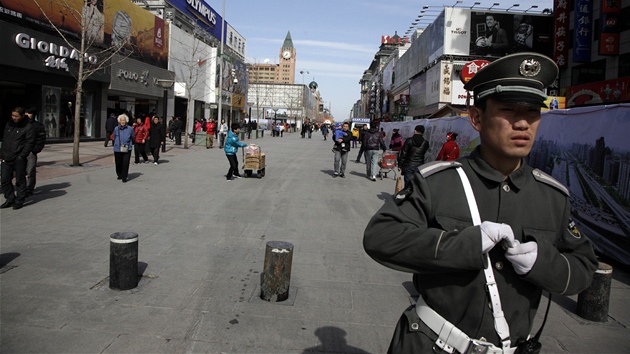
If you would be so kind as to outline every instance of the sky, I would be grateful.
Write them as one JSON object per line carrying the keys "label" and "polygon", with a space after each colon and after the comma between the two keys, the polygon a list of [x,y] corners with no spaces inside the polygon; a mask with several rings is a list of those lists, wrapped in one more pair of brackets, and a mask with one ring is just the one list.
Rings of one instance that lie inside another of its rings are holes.
{"label": "sky", "polygon": [[[382,0],[323,0],[311,1],[291,0],[204,0],[220,15],[225,1],[225,19],[246,41],[246,62],[251,63],[262,63],[266,58],[272,63],[278,63],[280,49],[288,32],[290,32],[296,52],[296,84],[317,82],[325,107],[329,108],[336,122],[348,119],[354,103],[360,99],[360,80],[364,71],[368,68],[381,44],[381,35],[393,36],[397,32],[402,37],[425,5],[432,6],[427,13],[437,15],[443,6],[453,7],[457,0],[445,2],[432,0],[419,1],[407,0],[388,1]],[[506,11],[511,5],[518,4],[509,11],[522,12],[534,5],[539,7],[528,12],[541,13],[544,8],[552,8],[554,0],[513,0],[483,1],[473,9],[487,9],[497,2],[492,10]],[[470,8],[476,1],[464,0],[455,7]]]}

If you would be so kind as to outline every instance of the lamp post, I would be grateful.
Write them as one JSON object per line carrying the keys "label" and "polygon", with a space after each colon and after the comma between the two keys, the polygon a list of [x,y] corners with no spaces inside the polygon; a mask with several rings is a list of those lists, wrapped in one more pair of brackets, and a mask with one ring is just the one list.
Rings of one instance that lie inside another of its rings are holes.
{"label": "lamp post", "polygon": [[471,9],[476,6],[482,4],[479,2],[474,2],[474,4],[469,8]]}
{"label": "lamp post", "polygon": [[172,87],[174,83],[174,80],[164,79],[158,79],[156,82],[158,86],[162,87],[163,89],[163,132],[164,134],[162,144],[162,152],[166,152],[166,138],[167,116],[167,107],[168,93],[168,89]]}
{"label": "lamp post", "polygon": [[519,4],[514,4],[511,6],[507,9],[506,8],[506,12],[513,8],[513,7],[517,7],[521,5]]}
{"label": "lamp post", "polygon": [[230,95],[230,115],[228,121],[228,126],[231,126],[231,124],[233,120],[232,113],[232,109],[233,105],[234,97],[233,97],[236,86],[238,83],[238,78],[237,80],[235,69],[232,69],[231,72],[231,77],[233,81],[234,87]]}
{"label": "lamp post", "polygon": [[493,3],[491,7],[488,8],[488,10],[491,10],[493,7],[501,5],[498,3]]}
{"label": "lamp post", "polygon": [[302,75],[303,83],[302,83],[304,86],[304,76],[305,72],[307,74],[309,74],[309,72],[303,69],[303,70],[300,71],[300,74]]}
{"label": "lamp post", "polygon": [[526,12],[530,11],[529,10],[538,8],[538,7],[537,5],[533,5],[528,9],[524,11]]}

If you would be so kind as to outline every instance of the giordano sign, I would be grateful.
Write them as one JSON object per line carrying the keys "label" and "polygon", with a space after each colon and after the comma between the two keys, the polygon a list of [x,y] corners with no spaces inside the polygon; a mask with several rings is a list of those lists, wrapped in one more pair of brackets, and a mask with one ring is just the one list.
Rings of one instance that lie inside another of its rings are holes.
{"label": "giordano sign", "polygon": [[[44,66],[52,68],[69,71],[67,59],[68,60],[80,61],[80,56],[78,51],[65,45],[60,45],[53,42],[49,42],[44,40],[40,40],[26,33],[18,33],[14,38],[15,44],[22,49],[38,51],[44,54],[49,54],[44,60]],[[83,61],[92,64],[97,64],[98,60],[96,56],[85,53],[83,56]]]}

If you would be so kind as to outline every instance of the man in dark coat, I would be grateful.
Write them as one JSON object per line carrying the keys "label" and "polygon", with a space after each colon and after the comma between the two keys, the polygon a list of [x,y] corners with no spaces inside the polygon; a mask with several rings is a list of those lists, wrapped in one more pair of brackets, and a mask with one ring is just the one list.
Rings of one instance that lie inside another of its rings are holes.
{"label": "man in dark coat", "polygon": [[[35,141],[34,132],[33,128],[24,117],[26,111],[21,107],[15,107],[11,113],[11,119],[5,126],[2,145],[0,149],[1,171],[1,177],[0,179],[5,201],[0,208],[7,208],[12,206],[16,210],[22,208],[25,200],[27,190],[26,185],[26,168],[28,155],[32,152]],[[16,183],[14,188],[12,180],[15,173]]]}
{"label": "man in dark coat", "polygon": [[36,118],[38,112],[35,107],[30,107],[25,113],[26,118],[33,129],[35,142],[34,142],[33,149],[27,158],[27,167],[26,171],[27,177],[27,188],[26,197],[33,195],[36,183],[37,154],[43,150],[46,142],[46,132],[45,128]]}
{"label": "man in dark coat", "polygon": [[425,127],[421,125],[417,125],[414,129],[414,135],[405,141],[398,158],[398,163],[404,177],[405,186],[405,190],[410,189],[410,182],[413,176],[417,172],[417,168],[425,163],[425,155],[429,147],[428,141],[424,139],[424,135]]}
{"label": "man in dark coat", "polygon": [[173,122],[173,134],[175,138],[175,145],[181,145],[181,135],[183,126],[183,122],[182,122],[180,117],[178,115]]}
{"label": "man in dark coat", "polygon": [[547,96],[543,90],[556,80],[558,69],[553,60],[537,53],[520,53],[503,57],[481,69],[463,87],[474,92],[474,107],[468,108],[471,126],[479,132],[480,144],[470,155],[454,161],[438,161],[423,165],[412,178],[412,193],[399,193],[388,199],[367,225],[364,235],[364,249],[374,260],[390,268],[413,273],[413,284],[421,297],[400,316],[388,353],[430,353],[443,351],[453,353],[513,353],[529,339],[543,291],[568,295],[576,294],[589,287],[598,264],[590,240],[578,230],[572,219],[568,189],[553,178],[525,163],[532,148]]}
{"label": "man in dark coat", "polygon": [[115,128],[118,124],[116,116],[114,113],[111,113],[106,122],[105,128],[106,132],[105,140],[104,142],[104,146],[107,147],[113,132]]}

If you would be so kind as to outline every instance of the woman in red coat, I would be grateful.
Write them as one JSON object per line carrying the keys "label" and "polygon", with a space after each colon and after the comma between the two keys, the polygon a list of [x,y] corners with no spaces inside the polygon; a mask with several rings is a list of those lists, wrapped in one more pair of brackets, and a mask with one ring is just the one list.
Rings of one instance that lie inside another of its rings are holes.
{"label": "woman in red coat", "polygon": [[436,156],[436,161],[449,161],[454,160],[460,157],[460,149],[455,140],[458,134],[450,131],[447,135],[447,141],[443,145],[437,157]]}
{"label": "woman in red coat", "polygon": [[147,154],[146,153],[146,148],[145,144],[148,137],[148,131],[147,126],[143,125],[142,118],[138,117],[136,120],[136,124],[133,125],[133,127],[135,138],[134,142],[135,158],[134,164],[138,164],[141,163],[139,159],[141,154],[145,164],[146,163],[149,163]]}

